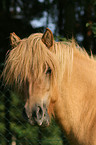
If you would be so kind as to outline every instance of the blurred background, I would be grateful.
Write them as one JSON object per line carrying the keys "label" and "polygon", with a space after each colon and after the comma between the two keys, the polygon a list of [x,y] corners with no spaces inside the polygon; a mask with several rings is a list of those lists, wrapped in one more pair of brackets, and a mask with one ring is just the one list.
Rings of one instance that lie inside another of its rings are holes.
{"label": "blurred background", "polygon": [[[0,0],[0,72],[2,72],[3,65],[5,58],[6,52],[11,48],[10,43],[10,33],[14,32],[21,38],[28,37],[30,34],[38,32],[44,32],[46,27],[49,27],[53,33],[55,38],[62,40],[63,37],[69,39],[74,37],[81,47],[84,47],[88,53],[92,52],[95,56],[96,52],[96,0]],[[37,127],[32,127],[27,123],[25,121],[22,116],[22,112],[23,104],[22,100],[8,88],[4,86],[1,80],[0,82],[0,145],[58,145],[64,145],[68,143],[60,130],[53,119],[52,124],[48,129],[41,129]]]}

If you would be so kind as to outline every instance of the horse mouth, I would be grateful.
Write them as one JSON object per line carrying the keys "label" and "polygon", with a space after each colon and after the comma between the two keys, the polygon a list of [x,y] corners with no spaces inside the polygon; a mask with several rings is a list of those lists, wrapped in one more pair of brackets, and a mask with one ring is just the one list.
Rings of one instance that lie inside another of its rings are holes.
{"label": "horse mouth", "polygon": [[46,118],[39,120],[32,118],[34,119],[29,119],[29,123],[32,125],[34,125],[38,126],[45,127],[49,126],[49,118]]}
{"label": "horse mouth", "polygon": [[35,105],[32,110],[32,112],[30,115],[29,111],[28,113],[24,107],[23,113],[23,117],[32,125],[35,125],[44,127],[49,126],[50,122],[50,119],[48,114],[47,109],[45,106],[45,104],[42,108],[40,105]]}

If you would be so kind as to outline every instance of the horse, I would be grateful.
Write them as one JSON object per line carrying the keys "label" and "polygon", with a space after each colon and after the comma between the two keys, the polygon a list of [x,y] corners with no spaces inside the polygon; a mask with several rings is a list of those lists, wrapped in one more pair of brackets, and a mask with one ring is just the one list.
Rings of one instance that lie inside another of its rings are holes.
{"label": "horse", "polygon": [[8,53],[6,58],[5,65],[4,69],[2,74],[6,84],[8,84],[16,87],[24,92],[23,95],[25,102],[24,111],[26,114],[26,116],[31,125],[48,126],[50,125],[52,115],[63,130],[65,134],[71,145],[96,145],[96,62],[94,58],[88,55],[88,53],[77,44],[74,39],[68,41],[56,42],[54,39],[53,34],[49,28],[46,28],[46,30],[43,34],[39,33],[31,34],[28,38],[20,39],[15,33],[11,33],[10,36],[12,48]]}

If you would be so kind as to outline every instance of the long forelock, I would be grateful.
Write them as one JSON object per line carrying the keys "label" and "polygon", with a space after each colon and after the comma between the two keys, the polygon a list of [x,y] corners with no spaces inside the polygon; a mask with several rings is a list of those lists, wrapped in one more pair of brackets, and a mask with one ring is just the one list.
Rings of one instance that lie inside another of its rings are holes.
{"label": "long forelock", "polygon": [[45,64],[45,63],[50,67],[53,73],[53,75],[55,78],[57,73],[58,75],[58,61],[55,57],[55,54],[50,51],[43,43],[41,39],[42,38],[42,34],[40,33],[35,33],[37,34],[30,35],[28,38],[20,40],[19,45],[18,43],[17,47],[13,48],[8,55],[6,60],[5,67],[3,73],[4,80],[6,81],[6,84],[11,84],[11,85],[15,83],[16,84],[20,84],[17,86],[21,86],[23,82],[25,82],[29,75],[34,73],[34,75],[33,77],[37,78],[41,73],[41,76],[43,72],[43,68]]}

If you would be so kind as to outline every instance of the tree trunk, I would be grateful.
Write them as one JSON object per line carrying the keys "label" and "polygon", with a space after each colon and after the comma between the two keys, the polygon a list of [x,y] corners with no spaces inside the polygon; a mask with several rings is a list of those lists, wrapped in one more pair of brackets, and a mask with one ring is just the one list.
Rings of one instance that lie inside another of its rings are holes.
{"label": "tree trunk", "polygon": [[57,6],[58,10],[58,25],[57,23],[59,32],[60,35],[63,35],[63,32],[62,34],[64,27],[64,22],[63,24],[64,20],[64,6],[63,2],[64,4],[63,0],[58,0]]}
{"label": "tree trunk", "polygon": [[93,37],[91,27],[86,27],[86,23],[90,23],[91,25],[92,21],[92,7],[91,2],[92,1],[88,0],[88,2],[86,2],[85,11],[84,10],[84,15],[82,23],[83,27],[84,39],[83,44],[86,50],[90,52],[90,50],[94,49],[93,48]]}

